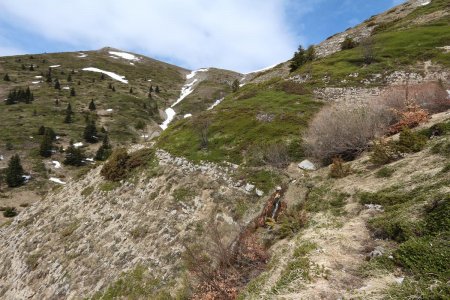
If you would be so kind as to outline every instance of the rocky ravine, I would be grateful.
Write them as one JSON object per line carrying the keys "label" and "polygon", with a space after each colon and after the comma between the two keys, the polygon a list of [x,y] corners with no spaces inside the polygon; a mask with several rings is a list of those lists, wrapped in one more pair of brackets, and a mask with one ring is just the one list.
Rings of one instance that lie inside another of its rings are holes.
{"label": "rocky ravine", "polygon": [[[198,228],[212,216],[227,226],[232,235],[239,226],[233,219],[233,207],[239,198],[253,199],[254,212],[258,211],[264,198],[260,198],[245,191],[245,185],[234,183],[228,175],[233,172],[234,167],[224,168],[210,164],[199,166],[171,156],[158,150],[159,166],[112,187],[102,180],[100,174],[101,167],[95,168],[79,181],[72,182],[48,195],[44,200],[36,203],[19,215],[11,225],[0,228],[0,237],[4,244],[0,250],[0,299],[77,299],[89,296],[113,283],[122,272],[133,269],[139,264],[149,268],[154,276],[168,283],[179,274],[180,258],[183,248],[181,241],[191,241],[199,238]],[[174,192],[180,189],[188,190],[190,194],[183,199],[175,199]]]}

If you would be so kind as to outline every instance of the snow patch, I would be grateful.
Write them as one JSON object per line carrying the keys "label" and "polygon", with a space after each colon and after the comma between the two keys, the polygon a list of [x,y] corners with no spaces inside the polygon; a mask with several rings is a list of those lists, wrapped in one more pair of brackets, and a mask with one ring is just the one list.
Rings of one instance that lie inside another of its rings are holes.
{"label": "snow patch", "polygon": [[80,54],[76,57],[80,58],[84,58],[88,56],[87,54],[83,53],[78,53]]}
{"label": "snow patch", "polygon": [[167,108],[165,111],[167,117],[166,119],[160,126],[163,130],[167,129],[167,128],[169,124],[174,118],[176,114],[176,112],[171,108]]}
{"label": "snow patch", "polygon": [[81,142],[76,142],[78,143],[74,143],[73,146],[76,148],[82,147],[83,145],[83,143]]}
{"label": "snow patch", "polygon": [[193,116],[191,115],[193,114],[188,113],[190,114],[185,114],[184,117],[185,119]]}
{"label": "snow patch", "polygon": [[429,0],[426,1],[421,4],[421,6],[425,6],[431,3],[431,1]]}
{"label": "snow patch", "polygon": [[37,79],[44,77],[42,76],[35,76],[35,78],[39,78]]}
{"label": "snow patch", "polygon": [[272,65],[258,70],[252,71],[248,73],[244,73],[244,75],[246,75],[250,74],[255,73],[266,71],[273,68],[279,64],[279,63]]}
{"label": "snow patch", "polygon": [[116,59],[119,59],[119,57],[111,55],[109,57]]}
{"label": "snow patch", "polygon": [[52,161],[52,163],[56,169],[62,168],[61,167],[61,163],[57,161]]}
{"label": "snow patch", "polygon": [[146,81],[150,82],[153,80],[150,79]]}
{"label": "snow patch", "polygon": [[198,72],[206,72],[210,70],[207,68],[200,68],[202,69],[195,70],[190,73],[191,74],[186,75],[186,79],[188,80],[193,78]]}
{"label": "snow patch", "polygon": [[108,109],[105,111],[109,112],[113,112],[113,109]]}
{"label": "snow patch", "polygon": [[60,65],[53,65],[48,67],[52,68],[56,68],[62,66]]}
{"label": "snow patch", "polygon": [[207,109],[207,110],[211,110],[219,104],[225,99],[223,98],[219,99],[218,99],[208,108]]}
{"label": "snow patch", "polygon": [[129,64],[134,66],[135,64],[132,62],[129,63]]}
{"label": "snow patch", "polygon": [[123,52],[109,51],[110,54],[121,57],[121,58],[129,60],[138,61],[141,59],[132,54]]}
{"label": "snow patch", "polygon": [[25,183],[29,181],[31,179],[31,175],[22,175],[22,179],[23,178]]}
{"label": "snow patch", "polygon": [[57,178],[53,177],[52,177],[48,179],[50,180],[49,181],[55,182],[56,183],[61,184],[63,185],[67,183]]}
{"label": "snow patch", "polygon": [[32,81],[32,84],[38,84],[42,81]]}
{"label": "snow patch", "polygon": [[88,68],[84,68],[81,70],[86,71],[97,72],[102,73],[110,77],[123,83],[128,84],[128,80],[125,79],[125,76],[122,76],[112,72],[102,70],[97,68],[91,67],[86,67]]}
{"label": "snow patch", "polygon": [[61,88],[64,90],[70,90],[70,87],[66,86]]}

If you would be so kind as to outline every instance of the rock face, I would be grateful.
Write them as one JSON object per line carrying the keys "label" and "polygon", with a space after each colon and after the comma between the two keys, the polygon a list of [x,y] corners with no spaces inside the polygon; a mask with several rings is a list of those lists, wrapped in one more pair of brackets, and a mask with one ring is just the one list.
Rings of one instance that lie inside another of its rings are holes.
{"label": "rock face", "polygon": [[[159,165],[152,172],[144,171],[141,175],[117,184],[105,183],[100,176],[100,167],[95,168],[80,181],[70,182],[27,209],[17,217],[11,225],[0,228],[0,238],[3,244],[0,251],[0,299],[78,299],[90,296],[97,291],[102,290],[117,279],[120,273],[131,269],[140,264],[149,268],[154,276],[166,282],[178,274],[182,250],[181,240],[191,240],[199,237],[194,228],[208,219],[220,199],[227,199],[227,203],[221,205],[222,219],[233,220],[231,212],[236,199],[245,197],[246,193],[242,187],[235,187],[227,171],[233,170],[233,166],[220,168],[212,164],[195,165],[182,159],[172,157],[163,151],[158,151]],[[190,197],[175,200],[174,193],[181,188],[190,191]]]}

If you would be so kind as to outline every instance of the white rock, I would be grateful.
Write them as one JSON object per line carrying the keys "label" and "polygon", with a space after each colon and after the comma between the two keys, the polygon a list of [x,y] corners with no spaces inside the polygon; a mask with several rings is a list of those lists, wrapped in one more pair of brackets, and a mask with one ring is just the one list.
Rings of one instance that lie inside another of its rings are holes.
{"label": "white rock", "polygon": [[246,192],[250,192],[253,191],[253,190],[255,187],[256,186],[249,183],[247,183],[244,188]]}
{"label": "white rock", "polygon": [[277,186],[276,189],[277,191],[281,191],[282,189],[282,187],[281,186]]}
{"label": "white rock", "polygon": [[262,197],[264,194],[265,193],[261,190],[257,189],[255,191],[257,196]]}
{"label": "white rock", "polygon": [[317,169],[316,167],[311,161],[307,160],[304,160],[300,163],[299,163],[298,167],[301,169],[305,170],[309,170],[313,171]]}

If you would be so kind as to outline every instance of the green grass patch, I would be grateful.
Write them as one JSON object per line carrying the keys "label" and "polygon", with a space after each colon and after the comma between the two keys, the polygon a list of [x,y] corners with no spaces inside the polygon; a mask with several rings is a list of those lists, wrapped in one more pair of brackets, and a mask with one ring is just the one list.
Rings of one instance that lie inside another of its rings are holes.
{"label": "green grass patch", "polygon": [[395,171],[395,169],[388,167],[381,167],[375,174],[375,176],[378,178],[391,178]]}
{"label": "green grass patch", "polygon": [[120,182],[106,181],[100,184],[99,185],[99,189],[100,191],[109,192],[114,190],[120,186]]}
{"label": "green grass patch", "polygon": [[172,192],[172,196],[177,203],[190,201],[195,197],[196,193],[191,189],[185,187],[181,187],[177,189],[176,189]]}

